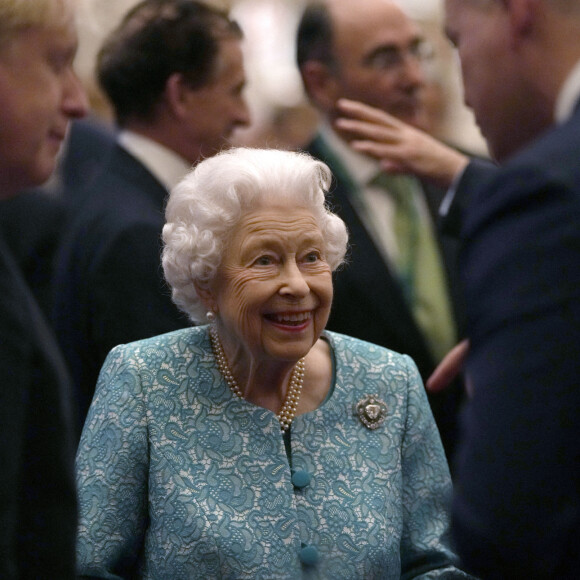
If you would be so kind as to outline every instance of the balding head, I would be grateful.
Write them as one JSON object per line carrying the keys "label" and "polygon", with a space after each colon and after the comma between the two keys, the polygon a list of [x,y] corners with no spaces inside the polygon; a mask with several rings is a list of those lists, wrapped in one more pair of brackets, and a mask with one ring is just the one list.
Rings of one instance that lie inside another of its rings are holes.
{"label": "balding head", "polygon": [[398,4],[390,0],[358,0],[354,11],[350,0],[327,0],[312,4],[305,11],[298,30],[298,61],[306,90],[314,104],[331,119],[337,114],[334,108],[337,99],[344,97],[358,100],[381,109],[415,125],[421,125],[424,113],[421,97],[424,81],[421,59],[424,46],[420,28],[407,17]]}

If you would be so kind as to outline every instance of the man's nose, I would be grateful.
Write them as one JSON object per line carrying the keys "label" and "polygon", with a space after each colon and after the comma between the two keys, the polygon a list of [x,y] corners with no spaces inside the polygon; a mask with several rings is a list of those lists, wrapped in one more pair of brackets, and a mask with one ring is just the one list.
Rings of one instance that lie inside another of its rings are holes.
{"label": "man's nose", "polygon": [[63,98],[62,107],[66,115],[70,118],[80,118],[86,116],[89,110],[89,103],[87,94],[80,80],[74,71],[71,69],[67,75],[63,92]]}

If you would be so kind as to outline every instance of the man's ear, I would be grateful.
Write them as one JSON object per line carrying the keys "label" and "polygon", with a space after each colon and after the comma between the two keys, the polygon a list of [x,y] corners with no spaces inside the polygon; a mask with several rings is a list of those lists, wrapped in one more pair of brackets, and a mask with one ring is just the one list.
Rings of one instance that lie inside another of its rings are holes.
{"label": "man's ear", "polygon": [[171,112],[179,118],[181,118],[187,114],[190,109],[189,102],[192,92],[192,88],[186,83],[182,73],[172,73],[168,78],[165,85],[164,96],[165,101]]}
{"label": "man's ear", "polygon": [[312,103],[325,111],[329,111],[333,109],[336,102],[342,95],[340,93],[340,88],[335,76],[331,71],[329,66],[319,61],[311,60],[302,64],[300,70],[305,90]]}

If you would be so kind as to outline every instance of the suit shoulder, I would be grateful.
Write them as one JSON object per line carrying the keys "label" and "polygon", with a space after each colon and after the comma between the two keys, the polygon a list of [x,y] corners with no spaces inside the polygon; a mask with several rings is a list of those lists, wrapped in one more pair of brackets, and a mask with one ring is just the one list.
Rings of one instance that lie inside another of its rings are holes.
{"label": "suit shoulder", "polygon": [[561,175],[565,172],[569,174],[573,173],[580,174],[580,166],[577,162],[577,153],[580,146],[580,113],[577,114],[564,124],[554,126],[507,162],[499,174],[503,174],[516,171],[527,171],[537,176],[544,175],[548,176]]}
{"label": "suit shoulder", "polygon": [[474,194],[473,201],[466,214],[466,226],[463,233],[468,240],[483,225],[494,223],[503,218],[513,218],[520,222],[523,215],[545,215],[561,216],[564,221],[575,219],[580,209],[580,198],[578,194],[580,181],[580,165],[577,161],[577,152],[580,148],[580,116],[576,115],[573,120],[563,125],[554,127],[495,171],[491,179],[482,184]]}

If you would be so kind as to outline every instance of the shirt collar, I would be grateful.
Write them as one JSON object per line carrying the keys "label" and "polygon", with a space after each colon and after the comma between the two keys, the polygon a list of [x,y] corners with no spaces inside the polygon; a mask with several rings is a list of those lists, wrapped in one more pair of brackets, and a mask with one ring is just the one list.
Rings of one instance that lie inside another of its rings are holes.
{"label": "shirt collar", "polygon": [[144,165],[166,188],[169,192],[189,172],[191,165],[184,159],[172,150],[149,138],[129,130],[121,130],[118,139],[119,144]]}
{"label": "shirt collar", "polygon": [[580,61],[578,61],[566,79],[556,101],[555,118],[558,123],[562,123],[568,120],[572,115],[580,100]]}
{"label": "shirt collar", "polygon": [[373,159],[354,150],[336,133],[328,123],[323,122],[320,128],[319,132],[326,142],[339,158],[345,169],[358,187],[365,187],[381,170],[379,163]]}

